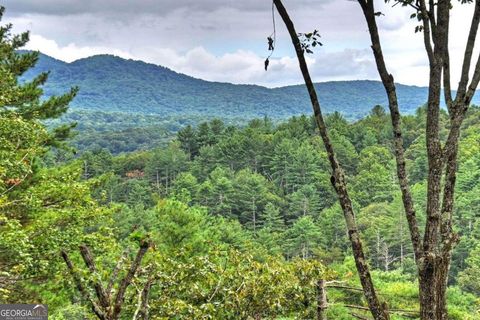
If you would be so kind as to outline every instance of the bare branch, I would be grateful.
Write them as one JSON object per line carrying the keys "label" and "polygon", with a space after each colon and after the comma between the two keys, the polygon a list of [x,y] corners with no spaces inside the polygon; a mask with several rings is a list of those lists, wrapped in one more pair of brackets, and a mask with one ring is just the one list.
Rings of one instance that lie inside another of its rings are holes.
{"label": "bare branch", "polygon": [[150,246],[150,241],[146,240],[141,240],[140,247],[134,260],[131,265],[129,270],[127,274],[120,283],[119,288],[117,294],[115,298],[115,303],[113,307],[113,316],[116,320],[120,312],[124,301],[126,290],[133,278],[136,272],[139,267],[144,256]]}
{"label": "bare branch", "polygon": [[90,303],[93,311],[97,316],[101,320],[107,320],[107,319],[104,313],[94,300],[90,296],[88,292],[84,286],[83,287],[82,281],[79,275],[76,271],[67,253],[62,249],[61,255],[66,264],[69,271],[83,299]]}
{"label": "bare branch", "polygon": [[412,245],[415,253],[416,261],[421,257],[421,249],[422,245],[413,201],[410,190],[408,177],[406,170],[406,163],[404,153],[404,144],[401,126],[401,118],[399,110],[396,90],[393,76],[388,72],[383,55],[378,29],[375,17],[375,11],[372,0],[369,4],[364,0],[358,0],[363,12],[368,26],[372,44],[372,48],[378,71],[385,89],[388,98],[394,138],[394,146],[397,170],[397,176],[399,180],[403,203],[409,228]]}
{"label": "bare branch", "polygon": [[463,62],[460,81],[459,83],[455,100],[456,103],[462,103],[465,98],[465,96],[469,79],[470,67],[477,34],[478,28],[480,21],[480,0],[476,0],[470,28],[467,42],[464,54]]}
{"label": "bare branch", "polygon": [[324,121],[316,91],[312,81],[304,55],[295,27],[281,1],[282,0],[273,0],[276,7],[286,26],[289,33],[296,52],[302,74],[309,94],[313,109],[316,123],[325,147],[332,170],[331,182],[338,195],[339,201],[343,211],[354,256],[361,283],[364,290],[364,294],[374,318],[378,320],[386,320],[390,317],[378,299],[363,250],[356,222],[352,204],[347,190],[346,183],[343,171],[337,159]]}
{"label": "bare branch", "polygon": [[90,272],[93,279],[91,281],[95,290],[96,294],[101,306],[105,309],[110,305],[109,300],[107,294],[104,289],[98,277],[98,276],[94,260],[89,248],[85,245],[80,245],[80,252],[83,259]]}
{"label": "bare branch", "polygon": [[151,288],[155,279],[153,276],[150,276],[145,284],[143,288],[139,293],[138,302],[137,308],[134,314],[133,319],[134,320],[140,319],[144,320],[148,320],[148,301]]}
{"label": "bare branch", "polygon": [[113,271],[108,284],[107,287],[106,292],[109,297],[111,296],[114,284],[117,279],[119,273],[126,258],[128,251],[125,251],[120,258],[117,263]]}

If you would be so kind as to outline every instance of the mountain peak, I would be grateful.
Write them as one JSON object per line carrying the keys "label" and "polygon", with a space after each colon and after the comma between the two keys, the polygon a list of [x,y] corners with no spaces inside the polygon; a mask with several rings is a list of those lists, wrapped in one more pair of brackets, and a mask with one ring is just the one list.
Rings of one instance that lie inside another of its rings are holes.
{"label": "mountain peak", "polygon": [[[224,83],[206,81],[175,72],[167,68],[137,60],[125,59],[114,55],[102,54],[67,63],[42,55],[38,64],[26,77],[32,77],[40,71],[51,70],[50,78],[45,87],[45,93],[49,95],[60,94],[66,91],[72,86],[79,86],[81,90],[72,104],[73,109],[160,115],[166,117],[205,117],[210,118],[219,117],[227,119],[240,118],[246,119],[267,116],[273,119],[283,119],[294,115],[311,114],[311,107],[308,95],[303,85],[296,85],[272,89],[253,85],[235,85]],[[353,120],[366,116],[374,105],[388,105],[383,86],[379,81],[369,80],[354,80],[317,83],[318,93],[325,113],[339,111],[349,119]],[[412,113],[427,100],[427,89],[423,87],[396,85],[402,113]]]}

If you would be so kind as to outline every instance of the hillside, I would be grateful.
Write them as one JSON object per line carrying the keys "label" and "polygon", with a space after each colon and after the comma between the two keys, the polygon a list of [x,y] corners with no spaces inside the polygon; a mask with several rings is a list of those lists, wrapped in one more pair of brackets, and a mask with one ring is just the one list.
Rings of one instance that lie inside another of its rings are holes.
{"label": "hillside", "polygon": [[[241,117],[245,119],[268,116],[274,119],[285,119],[293,115],[309,114],[311,110],[306,90],[303,85],[290,86],[271,89],[254,85],[239,85],[206,81],[175,72],[167,68],[139,61],[128,60],[108,55],[99,55],[67,63],[52,58],[42,54],[37,66],[26,74],[27,79],[41,71],[51,70],[51,75],[45,90],[47,95],[64,92],[68,87],[76,85],[80,87],[80,92],[72,105],[72,110],[134,113],[146,115],[157,115],[165,117],[201,117],[210,118],[221,115],[225,120]],[[318,90],[324,111],[328,113],[339,110],[347,119],[354,120],[365,116],[372,107],[377,104],[386,105],[386,98],[381,82],[364,80],[362,81],[344,81],[317,83]],[[411,113],[426,100],[427,93],[426,88],[413,86],[397,85],[401,111],[407,114]]]}

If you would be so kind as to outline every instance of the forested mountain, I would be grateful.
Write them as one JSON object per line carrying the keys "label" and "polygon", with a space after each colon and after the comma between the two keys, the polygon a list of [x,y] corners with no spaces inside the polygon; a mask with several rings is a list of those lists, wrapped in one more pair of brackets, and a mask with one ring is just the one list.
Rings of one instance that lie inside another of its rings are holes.
{"label": "forested mountain", "polygon": [[[448,110],[441,109],[440,87],[448,50],[439,55],[448,28],[433,29],[437,39],[430,83],[428,105],[423,105],[428,89],[397,85],[402,112],[397,111],[393,80],[386,71],[381,74],[391,103],[387,112],[382,84],[371,80],[317,83],[323,105],[323,117],[304,57],[317,33],[297,34],[280,0],[273,1],[289,29],[314,110],[313,116],[302,85],[271,89],[265,87],[208,82],[150,64],[103,55],[66,63],[43,55],[34,69],[39,53],[20,51],[28,41],[28,33],[13,35],[11,23],[0,28],[0,304],[46,304],[50,320],[183,320],[202,319],[221,320],[340,320],[367,319],[384,320],[480,320],[480,107],[471,102],[480,78],[480,61],[467,92],[468,79],[460,82],[455,100],[445,84]],[[372,2],[360,1],[370,23],[383,13],[375,11]],[[448,2],[438,2],[443,24],[448,25]],[[373,45],[378,62],[381,52]],[[0,21],[5,8],[0,5]]]}
{"label": "forested mountain", "polygon": [[[174,134],[187,125],[194,125],[219,117],[227,124],[236,125],[245,125],[252,119],[266,117],[277,123],[294,116],[311,113],[311,108],[306,89],[301,85],[290,86],[271,89],[254,85],[239,85],[206,81],[175,72],[169,69],[140,61],[128,60],[109,55],[99,55],[67,63],[40,53],[39,60],[35,67],[26,72],[22,79],[30,79],[39,72],[50,71],[49,81],[45,86],[45,95],[49,96],[61,93],[71,86],[79,86],[79,92],[67,113],[57,120],[49,120],[50,124],[77,123],[76,130],[79,134],[74,138],[74,144],[80,152],[87,149],[106,148],[114,153],[128,152],[163,145],[172,138]],[[357,120],[367,115],[370,109],[377,104],[386,105],[386,99],[381,82],[367,80],[363,81],[341,81],[320,83],[316,84],[325,113],[339,112],[349,121]],[[397,85],[401,112],[405,114],[411,114],[427,100],[427,88],[413,86]]]}
{"label": "forested mountain", "polygon": [[[294,115],[308,114],[312,111],[304,85],[289,86],[272,89],[254,85],[238,85],[206,81],[175,72],[163,67],[139,61],[127,60],[109,55],[98,55],[68,63],[57,60],[43,54],[35,67],[26,74],[27,79],[41,71],[51,70],[51,75],[44,89],[47,95],[57,94],[72,86],[80,86],[80,91],[69,111],[81,110],[159,115],[165,117],[181,116],[187,119],[198,117],[213,117],[221,115],[223,119],[249,119],[266,116],[275,120],[287,118]],[[386,98],[380,81],[345,81],[318,83],[317,87],[325,113],[339,111],[349,120],[359,119],[367,114],[374,105],[386,105]],[[427,98],[427,88],[413,86],[397,85],[401,112],[411,114],[420,106],[424,104]]]}

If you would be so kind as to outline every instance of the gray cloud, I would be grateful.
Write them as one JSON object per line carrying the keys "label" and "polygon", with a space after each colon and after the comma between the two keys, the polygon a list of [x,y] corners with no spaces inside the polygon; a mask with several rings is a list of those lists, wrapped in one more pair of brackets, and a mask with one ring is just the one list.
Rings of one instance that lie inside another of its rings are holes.
{"label": "gray cloud", "polygon": [[[106,0],[99,1],[95,0],[4,0],[6,4],[12,12],[25,14],[29,13],[53,15],[65,15],[102,12],[107,14],[118,13],[134,14],[143,13],[154,13],[158,15],[165,15],[179,9],[188,9],[189,11],[204,12],[212,11],[222,8],[231,8],[243,11],[262,10],[271,6],[271,2],[266,0],[184,0],[180,1],[176,0]],[[292,9],[296,9],[302,7],[318,7],[319,4],[326,3],[334,0],[290,0],[285,3]]]}
{"label": "gray cloud", "polygon": [[[167,66],[175,70],[210,80],[244,83],[254,83],[272,86],[299,83],[301,78],[288,35],[277,14],[277,42],[271,65],[271,72],[264,73],[261,66],[267,53],[265,37],[272,31],[270,0],[0,0],[7,10],[4,22],[13,22],[15,33],[30,29],[32,38],[29,48],[37,49],[62,60],[69,61],[96,54],[108,53]],[[299,32],[320,30],[324,47],[310,58],[311,71],[316,81],[328,80],[377,78],[369,46],[370,41],[365,21],[358,4],[354,1],[342,0],[283,0]],[[421,35],[413,32],[415,22],[409,19],[410,10],[397,7],[393,8],[382,1],[377,1],[378,10],[386,14],[378,19],[379,27],[388,66],[399,82],[425,85],[428,74],[424,75],[424,67],[426,63]],[[464,16],[471,16],[471,6],[461,6],[459,13],[452,13],[451,34],[463,34],[469,21]],[[464,47],[464,38],[452,37],[451,58],[456,62]],[[452,80],[458,73],[458,66],[452,64]]]}
{"label": "gray cloud", "polygon": [[[341,79],[370,79],[378,77],[373,57],[370,50],[366,49],[361,50],[347,49],[342,51],[326,53],[319,55],[312,68],[312,73],[314,77],[320,78],[325,80],[330,79],[334,80],[338,78]],[[335,61],[335,64],[330,62]]]}
{"label": "gray cloud", "polygon": [[[252,52],[240,51],[220,56],[214,56],[203,48],[196,48],[183,55],[179,55],[173,52],[166,53],[162,56],[158,56],[152,61],[162,61],[176,70],[205,79],[215,81],[224,81],[238,83],[255,83],[271,87],[303,82],[296,58],[290,57],[277,58],[272,60],[268,72],[263,71],[263,58]],[[366,50],[349,50],[337,52],[319,52],[307,57],[312,76],[316,82],[317,81],[376,78],[375,67],[373,59]]]}
{"label": "gray cloud", "polygon": [[[272,22],[268,0],[221,1],[217,0],[198,0],[194,2],[196,6],[201,6],[203,11],[194,10],[186,7],[193,2],[189,0],[172,1],[168,0],[142,0],[135,4],[139,13],[131,12],[121,8],[133,6],[133,1],[91,0],[77,1],[69,0],[7,0],[7,15],[18,31],[29,29],[32,33],[54,40],[62,47],[73,43],[78,46],[94,46],[111,47],[132,53],[135,51],[151,47],[170,48],[180,51],[186,51],[199,46],[204,46],[217,53],[224,53],[241,48],[258,51],[265,51],[265,37],[272,32]],[[352,12],[351,8],[356,6],[349,1],[317,0],[286,0],[288,7],[299,31],[321,30],[326,45],[337,48],[348,41],[353,48],[360,37],[354,26],[362,22],[359,12]],[[277,29],[279,37],[277,54],[283,55],[290,51],[290,42],[279,18],[277,19]],[[55,10],[72,13],[70,14],[44,14]],[[159,3],[169,9],[157,14]],[[81,13],[90,10],[97,10],[91,13]],[[148,3],[154,3],[150,9]],[[12,14],[12,6],[16,13]],[[95,2],[95,8],[90,4]]]}

